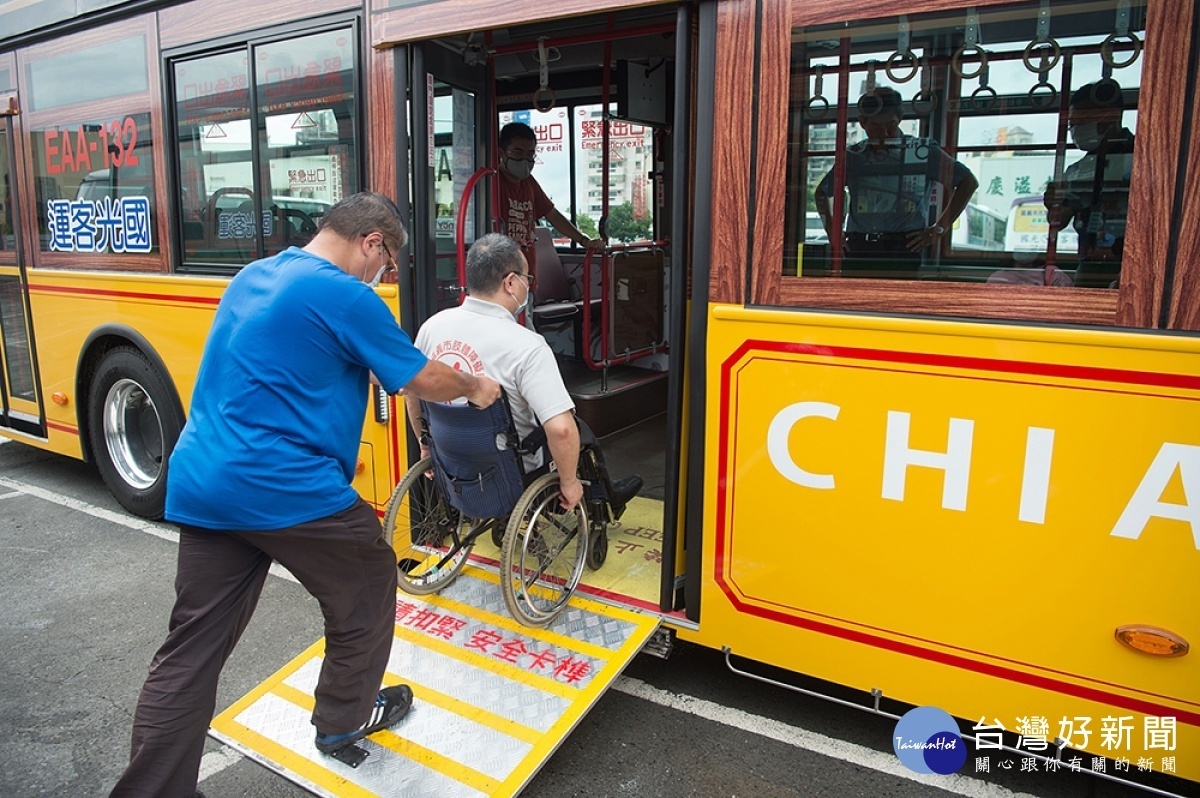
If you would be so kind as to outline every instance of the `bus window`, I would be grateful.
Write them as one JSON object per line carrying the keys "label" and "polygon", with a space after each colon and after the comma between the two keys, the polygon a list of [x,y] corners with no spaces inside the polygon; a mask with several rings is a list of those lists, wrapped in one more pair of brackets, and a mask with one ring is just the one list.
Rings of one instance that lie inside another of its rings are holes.
{"label": "bus window", "polygon": [[[239,266],[264,255],[306,244],[316,232],[317,218],[330,206],[359,188],[356,146],[355,48],[353,32],[347,28],[249,47],[230,52],[176,60],[172,66],[179,173],[179,202],[182,213],[181,235],[184,266]],[[250,109],[249,82],[255,80],[256,109]],[[257,162],[251,137],[258,135]]]}
{"label": "bus window", "polygon": [[[981,11],[967,25],[964,11],[908,17],[905,30],[894,20],[794,29],[792,39],[792,77],[784,274],[804,277],[910,279],[941,281],[1008,282],[1115,289],[1123,254],[1144,39],[1145,5],[1134,2],[1127,14],[1116,0],[1055,4],[1048,22],[1039,27],[1037,6],[992,7]],[[814,247],[807,220],[816,212],[829,234],[829,247]]]}
{"label": "bus window", "polygon": [[[155,188],[154,142],[151,123],[146,25],[142,19],[109,27],[106,41],[78,49],[61,42],[25,53],[29,106],[27,126],[32,157],[41,262],[77,267],[112,267],[114,257],[159,253]],[[160,258],[123,262],[122,268],[161,268]],[[92,73],[113,77],[98,87],[80,77]]]}
{"label": "bus window", "polygon": [[[647,176],[654,170],[654,128],[643,124],[611,119],[609,129],[608,211],[607,233],[611,241],[624,243],[654,238],[655,190]],[[575,110],[574,151],[576,175],[576,208],[577,225],[586,235],[595,236],[603,210],[603,154],[602,105],[579,106]]]}
{"label": "bus window", "polygon": [[[0,119],[0,179],[2,179],[2,188],[0,188],[0,253],[14,253],[16,248],[13,206],[13,189],[9,166],[9,139],[7,127]],[[9,262],[7,257],[0,262]]]}

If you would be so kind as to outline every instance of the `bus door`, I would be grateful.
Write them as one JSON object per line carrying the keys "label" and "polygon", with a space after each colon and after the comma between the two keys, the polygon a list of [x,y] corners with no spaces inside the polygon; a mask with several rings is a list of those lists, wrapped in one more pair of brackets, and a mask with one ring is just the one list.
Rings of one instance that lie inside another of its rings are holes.
{"label": "bus door", "polygon": [[3,196],[0,200],[0,426],[41,437],[46,435],[44,412],[39,391],[26,276],[27,259],[22,249],[17,182],[20,176],[15,157],[17,96],[15,91],[0,91],[0,179],[3,183]]}
{"label": "bus door", "polygon": [[470,66],[459,54],[431,42],[422,42],[411,45],[411,147],[412,247],[414,263],[411,310],[417,324],[442,309],[459,304],[461,295],[456,254],[455,232],[460,212],[469,214],[463,227],[467,246],[486,231],[486,197],[491,185],[481,180],[467,209],[459,207],[464,188],[477,168],[490,162],[489,142],[495,137],[488,120],[491,106],[487,70],[482,62]]}

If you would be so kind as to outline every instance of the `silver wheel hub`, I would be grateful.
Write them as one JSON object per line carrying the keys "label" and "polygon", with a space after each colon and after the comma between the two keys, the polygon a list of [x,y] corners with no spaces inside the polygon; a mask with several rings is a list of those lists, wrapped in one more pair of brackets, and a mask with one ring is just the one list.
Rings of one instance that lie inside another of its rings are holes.
{"label": "silver wheel hub", "polygon": [[152,486],[160,476],[163,466],[163,436],[161,420],[153,401],[141,385],[132,380],[123,378],[119,380],[110,388],[104,401],[103,414],[104,436],[109,456],[122,480],[135,489],[144,490]]}

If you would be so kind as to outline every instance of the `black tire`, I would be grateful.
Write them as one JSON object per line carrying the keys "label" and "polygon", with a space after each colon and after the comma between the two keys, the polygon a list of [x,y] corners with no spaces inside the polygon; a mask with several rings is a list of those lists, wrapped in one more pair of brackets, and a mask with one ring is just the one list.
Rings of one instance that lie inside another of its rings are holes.
{"label": "black tire", "polygon": [[432,466],[432,459],[427,457],[417,462],[403,477],[394,491],[386,509],[382,526],[384,538],[396,552],[399,587],[406,592],[417,596],[435,593],[454,581],[465,565],[473,547],[473,541],[452,553],[454,542],[467,531],[458,512],[443,501],[433,481],[424,475]]}
{"label": "black tire", "polygon": [[123,346],[110,349],[100,361],[91,381],[88,397],[88,415],[91,452],[105,484],[120,504],[131,513],[149,519],[162,519],[165,507],[168,460],[182,430],[184,419],[177,396],[167,377],[138,348]]}
{"label": "black tire", "polygon": [[500,569],[502,593],[510,613],[522,624],[533,627],[546,627],[564,610],[582,575],[589,540],[587,512],[581,500],[570,514],[563,511],[559,502],[559,477],[556,471],[537,478],[521,496],[512,512],[504,538]]}
{"label": "black tire", "polygon": [[587,567],[592,570],[597,570],[601,568],[606,560],[608,552],[608,541],[606,531],[606,525],[600,524],[592,529],[588,547],[586,562]]}

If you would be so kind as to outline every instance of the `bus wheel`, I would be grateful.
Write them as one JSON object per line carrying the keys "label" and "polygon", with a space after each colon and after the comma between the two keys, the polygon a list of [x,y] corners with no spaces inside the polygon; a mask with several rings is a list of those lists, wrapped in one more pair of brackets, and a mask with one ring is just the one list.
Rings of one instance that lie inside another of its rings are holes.
{"label": "bus wheel", "polygon": [[166,489],[166,463],[182,429],[183,419],[170,384],[141,351],[131,347],[118,347],[107,352],[101,360],[91,384],[88,409],[92,452],[105,484],[123,507],[134,514],[151,519],[161,518],[164,512]]}

